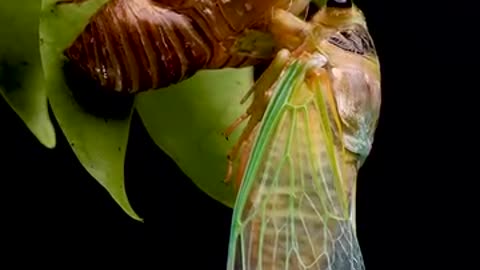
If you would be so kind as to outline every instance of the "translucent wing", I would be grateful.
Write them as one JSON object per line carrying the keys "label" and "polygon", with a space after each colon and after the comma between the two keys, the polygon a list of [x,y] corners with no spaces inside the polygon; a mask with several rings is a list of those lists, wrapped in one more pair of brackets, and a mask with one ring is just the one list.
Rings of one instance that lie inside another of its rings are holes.
{"label": "translucent wing", "polygon": [[259,128],[255,142],[252,148],[235,207],[231,234],[228,266],[228,270],[281,269],[354,270],[364,269],[362,257],[353,227],[350,211],[350,191],[355,175],[354,159],[345,152],[339,136],[340,128],[331,90],[328,76],[307,77],[307,64],[298,60],[288,66],[279,81]]}

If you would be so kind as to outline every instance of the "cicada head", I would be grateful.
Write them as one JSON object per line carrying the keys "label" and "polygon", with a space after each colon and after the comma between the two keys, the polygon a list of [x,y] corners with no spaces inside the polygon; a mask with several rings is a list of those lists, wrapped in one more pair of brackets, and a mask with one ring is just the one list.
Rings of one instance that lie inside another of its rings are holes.
{"label": "cicada head", "polygon": [[365,18],[362,11],[356,6],[355,6],[351,0],[328,0],[325,6],[318,12],[313,16],[312,21],[313,23],[320,24],[326,26],[335,28],[340,26],[354,22],[362,24],[365,24]]}

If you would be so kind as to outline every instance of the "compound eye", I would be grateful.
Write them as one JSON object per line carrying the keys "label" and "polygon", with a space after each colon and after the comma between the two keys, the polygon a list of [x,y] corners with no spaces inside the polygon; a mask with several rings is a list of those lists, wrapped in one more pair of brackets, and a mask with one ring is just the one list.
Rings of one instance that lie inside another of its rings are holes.
{"label": "compound eye", "polygon": [[327,4],[326,5],[327,7],[338,8],[352,8],[352,0],[327,0]]}

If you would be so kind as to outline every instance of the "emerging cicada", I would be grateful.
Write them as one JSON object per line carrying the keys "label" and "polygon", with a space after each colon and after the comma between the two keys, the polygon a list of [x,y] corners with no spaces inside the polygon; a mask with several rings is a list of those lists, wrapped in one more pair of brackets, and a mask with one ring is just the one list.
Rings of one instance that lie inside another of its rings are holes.
{"label": "emerging cicada", "polygon": [[365,268],[355,229],[355,198],[357,173],[370,151],[379,115],[381,100],[380,73],[379,61],[362,12],[349,0],[328,0],[326,6],[320,9],[309,22],[305,22],[287,12],[275,9],[271,30],[284,47],[252,89],[254,99],[248,111],[228,129],[227,134],[233,131],[240,122],[250,117],[249,122],[229,157],[233,159],[240,153],[240,164],[237,169],[239,188],[232,221],[228,263],[228,270],[279,269],[357,270]]}
{"label": "emerging cicada", "polygon": [[[162,88],[190,77],[200,69],[218,69],[226,67],[241,67],[253,65],[264,59],[274,58],[276,48],[274,43],[268,41],[266,30],[270,24],[272,8],[286,9],[295,14],[302,12],[308,4],[310,0],[143,0],[110,0],[93,16],[84,30],[64,52],[72,64],[105,89],[125,93],[136,93],[152,89]],[[87,0],[61,0],[58,4],[89,1]]]}

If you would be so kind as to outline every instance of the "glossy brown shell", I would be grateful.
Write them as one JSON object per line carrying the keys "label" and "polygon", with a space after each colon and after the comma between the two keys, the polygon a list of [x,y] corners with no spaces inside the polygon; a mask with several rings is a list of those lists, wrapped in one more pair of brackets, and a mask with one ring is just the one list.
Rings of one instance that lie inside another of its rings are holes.
{"label": "glossy brown shell", "polygon": [[246,29],[266,30],[272,7],[288,8],[292,4],[291,0],[179,0],[111,0],[104,5],[91,19],[87,26],[70,47],[65,50],[65,54],[70,61],[103,88],[125,93],[135,93],[152,89],[162,88],[190,77],[200,69],[216,69],[226,67],[240,67],[257,63],[258,59],[233,53],[231,49],[237,37]]}

